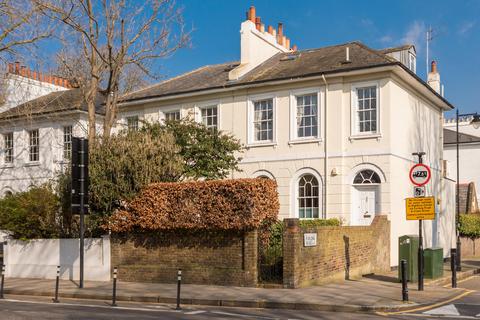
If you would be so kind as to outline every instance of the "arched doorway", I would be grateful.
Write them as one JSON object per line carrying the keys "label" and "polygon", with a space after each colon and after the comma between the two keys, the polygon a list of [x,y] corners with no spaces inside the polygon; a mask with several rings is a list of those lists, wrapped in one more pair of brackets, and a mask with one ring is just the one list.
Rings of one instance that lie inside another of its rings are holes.
{"label": "arched doorway", "polygon": [[351,225],[370,225],[377,213],[378,215],[380,208],[380,189],[381,179],[378,173],[371,169],[363,169],[356,174],[353,180],[352,197],[352,208]]}

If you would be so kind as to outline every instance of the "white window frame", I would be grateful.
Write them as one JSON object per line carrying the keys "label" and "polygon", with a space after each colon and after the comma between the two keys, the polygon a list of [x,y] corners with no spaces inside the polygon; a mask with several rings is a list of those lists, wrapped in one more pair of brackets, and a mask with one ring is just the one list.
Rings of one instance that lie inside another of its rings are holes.
{"label": "white window frame", "polygon": [[221,129],[221,114],[220,109],[221,111],[221,105],[220,101],[216,100],[211,100],[213,101],[208,101],[199,103],[194,105],[194,111],[195,121],[199,123],[203,123],[202,112],[203,109],[205,109],[216,106],[217,110],[217,130],[220,131]]}
{"label": "white window frame", "polygon": [[[15,146],[14,137],[15,135],[13,131],[9,131],[11,132],[6,132],[2,134],[3,142],[3,150],[4,148],[3,157],[3,164],[7,166],[12,165],[13,165],[15,157]],[[11,157],[11,161],[6,162],[7,152],[6,144],[7,142],[6,137],[7,135],[11,135],[12,140],[11,141],[11,148],[12,152]]]}
{"label": "white window frame", "polygon": [[319,184],[319,219],[327,219],[326,214],[324,211],[324,185],[322,176],[318,173],[315,169],[307,167],[308,168],[303,168],[297,171],[293,177],[291,181],[290,191],[291,199],[291,209],[293,213],[293,218],[298,218],[303,220],[307,220],[318,219],[316,218],[299,218],[299,212],[298,197],[299,193],[298,188],[301,177],[308,174],[313,175],[317,180]]}
{"label": "white window frame", "polygon": [[[74,126],[72,125],[64,125],[61,127],[62,131],[62,157],[63,161],[68,161],[71,159],[72,153],[72,139],[74,135],[73,132]],[[70,157],[66,157],[66,151],[67,151],[65,147],[66,145],[65,137],[66,137],[65,133],[65,129],[68,127],[72,128],[71,129],[70,142]]]}
{"label": "white window frame", "polygon": [[183,108],[181,105],[176,105],[174,106],[164,107],[160,108],[159,113],[159,120],[161,121],[165,121],[166,117],[166,113],[176,112],[176,111],[180,112],[180,119],[184,119]]}
{"label": "white window frame", "polygon": [[[27,131],[28,139],[28,163],[39,163],[40,161],[40,131],[37,127],[36,129],[32,129]],[[35,132],[33,131],[37,131],[37,137],[38,145],[37,143],[38,153],[38,159],[36,160],[31,160],[31,150],[32,146],[31,141],[31,133]]]}
{"label": "white window frame", "polygon": [[[290,129],[289,138],[290,136],[289,144],[301,143],[316,142],[322,142],[322,130],[321,119],[323,119],[323,94],[324,96],[323,88],[317,87],[312,88],[308,88],[295,90],[291,90],[289,99],[290,103]],[[297,114],[297,96],[313,95],[317,93],[317,123],[318,127],[317,132],[317,136],[305,137],[298,137]]]}
{"label": "white window frame", "polygon": [[[276,113],[277,105],[277,96],[274,94],[260,94],[258,95],[254,95],[247,98],[247,135],[247,147],[264,146],[277,146],[277,111]],[[264,100],[272,99],[273,119],[272,140],[260,141],[255,141],[254,136],[254,128],[253,124],[254,118],[254,102]]]}
{"label": "white window frame", "polygon": [[[381,127],[380,110],[381,106],[380,87],[379,81],[370,81],[357,83],[352,84],[351,89],[351,120],[350,118],[351,126],[351,134],[350,139],[375,138],[381,138]],[[365,88],[367,87],[376,87],[376,131],[366,132],[361,132],[358,130],[357,121],[358,102],[357,89]]]}
{"label": "white window frame", "polygon": [[140,116],[136,114],[131,114],[133,115],[129,115],[125,116],[125,121],[126,129],[129,130],[130,130],[129,125],[129,119],[131,119],[136,118],[137,122],[137,125],[135,131],[138,131],[140,128]]}

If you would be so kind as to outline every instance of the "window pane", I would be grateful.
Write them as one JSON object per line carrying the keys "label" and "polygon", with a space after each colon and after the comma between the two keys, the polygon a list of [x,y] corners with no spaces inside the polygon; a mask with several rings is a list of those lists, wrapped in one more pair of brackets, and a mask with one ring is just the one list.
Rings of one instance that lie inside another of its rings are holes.
{"label": "window pane", "polygon": [[67,160],[71,159],[72,145],[72,126],[66,126],[64,127],[63,128],[63,157],[66,161]]}
{"label": "window pane", "polygon": [[299,178],[298,187],[298,214],[300,218],[309,218],[318,217],[319,207],[319,184],[317,179],[313,175],[307,174]]}
{"label": "window pane", "polygon": [[267,100],[254,101],[254,121],[253,125],[254,131],[254,136],[256,141],[264,141],[273,140],[273,102],[272,98]]}
{"label": "window pane", "polygon": [[4,134],[4,148],[5,152],[4,157],[4,162],[7,163],[12,163],[13,161],[13,154],[14,150],[13,143],[13,132],[8,133]]}
{"label": "window pane", "polygon": [[217,106],[211,106],[203,108],[201,110],[202,123],[208,128],[215,129],[217,129],[218,120],[217,117]]}
{"label": "window pane", "polygon": [[317,136],[318,130],[318,116],[317,95],[312,93],[311,95],[297,96],[296,100],[297,102],[297,112],[296,110],[297,118],[296,122],[297,126],[297,133],[298,137],[312,137]]}

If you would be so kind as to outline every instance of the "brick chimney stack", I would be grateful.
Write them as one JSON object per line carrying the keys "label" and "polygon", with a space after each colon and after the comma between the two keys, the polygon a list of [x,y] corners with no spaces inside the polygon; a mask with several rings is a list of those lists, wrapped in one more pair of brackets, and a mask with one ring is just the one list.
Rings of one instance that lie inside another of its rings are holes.
{"label": "brick chimney stack", "polygon": [[427,82],[437,93],[441,94],[441,88],[440,75],[437,68],[437,64],[436,61],[432,61],[431,64],[431,70],[428,74]]}
{"label": "brick chimney stack", "polygon": [[29,68],[25,66],[21,66],[19,61],[14,63],[8,63],[8,73],[24,78],[45,83],[48,83],[53,85],[62,87],[67,88],[72,88],[72,87],[68,80],[60,77],[43,75],[40,72],[34,71]]}

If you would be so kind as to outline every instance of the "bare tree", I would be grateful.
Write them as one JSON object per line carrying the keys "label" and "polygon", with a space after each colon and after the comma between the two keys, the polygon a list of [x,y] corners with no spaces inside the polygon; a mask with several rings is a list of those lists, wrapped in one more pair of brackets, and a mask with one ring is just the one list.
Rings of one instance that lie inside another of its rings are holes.
{"label": "bare tree", "polygon": [[[64,1],[60,4],[54,0],[33,0],[39,9],[47,16],[68,26],[81,40],[83,48],[83,54],[91,72],[88,88],[96,92],[101,89],[106,94],[103,134],[109,136],[116,120],[122,83],[127,84],[128,72],[133,70],[138,71],[147,76],[155,77],[156,73],[150,69],[152,61],[166,57],[172,54],[189,43],[189,32],[185,32],[181,9],[177,8],[174,0],[145,0],[141,5],[138,1],[118,0],[101,0],[93,2],[89,0],[72,0]],[[94,126],[92,120],[89,115],[90,126]],[[135,76],[141,79],[137,72]]]}
{"label": "bare tree", "polygon": [[39,40],[49,37],[51,34],[47,24],[43,23],[41,15],[39,15],[39,10],[28,0],[0,0],[0,58],[6,53],[15,54],[17,49],[22,46],[32,44]]}

